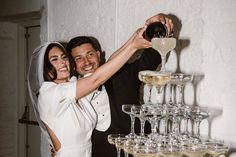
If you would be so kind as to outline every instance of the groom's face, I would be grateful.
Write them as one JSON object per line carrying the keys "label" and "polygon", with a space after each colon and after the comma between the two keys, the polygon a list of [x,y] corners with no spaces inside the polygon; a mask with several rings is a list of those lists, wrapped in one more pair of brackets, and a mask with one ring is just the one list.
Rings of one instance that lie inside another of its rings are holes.
{"label": "groom's face", "polygon": [[86,43],[72,49],[72,50],[71,54],[76,64],[76,70],[79,74],[83,76],[89,73],[93,73],[99,67],[100,61],[100,52],[95,50],[91,44],[90,43]]}

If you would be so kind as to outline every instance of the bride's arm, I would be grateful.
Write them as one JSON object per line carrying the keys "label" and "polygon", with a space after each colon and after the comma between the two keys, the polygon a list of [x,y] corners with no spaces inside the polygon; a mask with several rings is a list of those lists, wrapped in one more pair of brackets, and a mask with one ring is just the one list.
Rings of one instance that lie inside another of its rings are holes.
{"label": "bride's arm", "polygon": [[87,77],[79,79],[77,82],[76,98],[78,99],[86,95],[95,89],[102,84],[107,80],[124,65],[127,61],[136,51],[137,50],[143,48],[147,48],[151,46],[151,43],[144,39],[142,35],[145,29],[144,27],[137,32],[135,32],[122,48],[118,49],[116,55],[109,59],[106,63],[101,66],[91,75]]}

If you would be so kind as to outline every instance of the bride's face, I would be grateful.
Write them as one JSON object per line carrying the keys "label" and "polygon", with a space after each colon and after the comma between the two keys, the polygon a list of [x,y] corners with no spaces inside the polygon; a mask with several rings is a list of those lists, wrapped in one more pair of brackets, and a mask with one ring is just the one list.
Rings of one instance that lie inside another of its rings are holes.
{"label": "bride's face", "polygon": [[55,69],[57,73],[57,77],[54,81],[54,82],[59,83],[65,82],[69,79],[70,75],[70,70],[69,61],[68,57],[64,54],[62,50],[59,49],[61,48],[59,48],[55,46],[56,47],[54,47],[49,51],[48,58],[49,62],[52,64]]}

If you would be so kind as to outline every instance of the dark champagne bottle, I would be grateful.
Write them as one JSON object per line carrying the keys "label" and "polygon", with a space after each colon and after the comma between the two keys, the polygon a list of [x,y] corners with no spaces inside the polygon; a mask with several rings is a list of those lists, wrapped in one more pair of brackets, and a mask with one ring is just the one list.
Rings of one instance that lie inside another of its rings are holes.
{"label": "dark champagne bottle", "polygon": [[146,29],[144,33],[143,32],[143,36],[146,40],[151,41],[151,39],[156,37],[157,38],[161,38],[166,37],[168,33],[166,32],[168,32],[166,26],[164,25],[160,22],[155,22],[150,24],[149,24]]}

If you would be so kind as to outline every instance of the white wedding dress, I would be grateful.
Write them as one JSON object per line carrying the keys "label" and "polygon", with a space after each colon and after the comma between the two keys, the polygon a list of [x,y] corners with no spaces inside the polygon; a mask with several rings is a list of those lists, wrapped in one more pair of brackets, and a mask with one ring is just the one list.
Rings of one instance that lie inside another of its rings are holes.
{"label": "white wedding dress", "polygon": [[[92,157],[91,147],[92,149],[91,138],[92,132],[96,125],[97,115],[90,103],[85,97],[79,100],[77,105],[75,100],[76,88],[76,79],[74,76],[70,81],[65,83],[57,84],[53,82],[44,82],[41,87],[39,92],[40,92],[38,99],[38,109],[40,118],[44,123],[48,125],[51,130],[55,133],[61,144],[60,150],[56,153],[56,157]],[[50,138],[46,135],[48,141],[51,142]]]}

